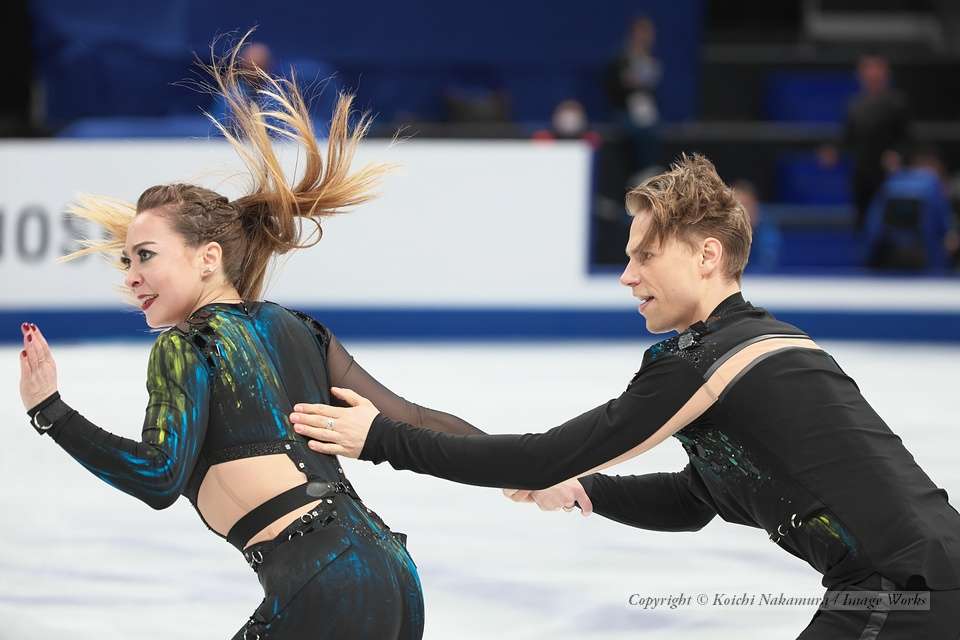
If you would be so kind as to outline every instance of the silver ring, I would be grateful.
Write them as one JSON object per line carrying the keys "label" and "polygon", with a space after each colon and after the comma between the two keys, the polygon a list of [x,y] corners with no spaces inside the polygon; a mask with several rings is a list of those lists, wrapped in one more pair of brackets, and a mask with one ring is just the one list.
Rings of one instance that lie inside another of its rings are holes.
{"label": "silver ring", "polygon": [[569,512],[573,510],[575,508],[571,506],[570,507],[566,506],[562,506],[562,508],[565,512]]}
{"label": "silver ring", "polygon": [[335,424],[335,420],[331,418],[327,418],[326,425],[328,429],[334,429]]}

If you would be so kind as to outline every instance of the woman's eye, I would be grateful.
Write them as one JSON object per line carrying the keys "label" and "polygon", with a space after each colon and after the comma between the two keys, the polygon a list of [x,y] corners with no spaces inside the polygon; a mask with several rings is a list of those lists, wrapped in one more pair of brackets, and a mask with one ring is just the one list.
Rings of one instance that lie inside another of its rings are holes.
{"label": "woman's eye", "polygon": [[129,270],[131,262],[129,258],[124,257],[120,259],[121,267],[124,270]]}
{"label": "woman's eye", "polygon": [[142,263],[143,262],[150,259],[154,253],[153,251],[142,249],[137,253]]}

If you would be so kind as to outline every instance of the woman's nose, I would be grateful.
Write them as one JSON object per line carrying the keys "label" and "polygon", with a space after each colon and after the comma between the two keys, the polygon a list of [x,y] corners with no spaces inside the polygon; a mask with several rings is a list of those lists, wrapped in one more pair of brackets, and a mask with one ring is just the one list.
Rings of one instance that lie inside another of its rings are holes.
{"label": "woman's nose", "polygon": [[126,276],[124,282],[126,286],[132,289],[140,285],[141,281],[139,274],[131,270]]}

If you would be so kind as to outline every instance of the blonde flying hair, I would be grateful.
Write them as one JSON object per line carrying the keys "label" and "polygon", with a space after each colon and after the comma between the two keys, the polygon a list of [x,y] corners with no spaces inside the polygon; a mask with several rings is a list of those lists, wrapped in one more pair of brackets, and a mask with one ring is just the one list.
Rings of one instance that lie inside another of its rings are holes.
{"label": "blonde flying hair", "polygon": [[752,240],[752,229],[747,212],[735,196],[734,191],[723,182],[710,160],[699,154],[688,155],[684,153],[666,172],[652,176],[626,194],[626,207],[631,216],[645,211],[650,214],[650,224],[639,248],[645,250],[650,247],[659,246],[668,238],[676,238],[694,249],[697,243],[708,237],[716,238],[723,247],[723,272],[727,278],[740,282],[748,259]]}
{"label": "blonde flying hair", "polygon": [[[248,194],[233,201],[204,187],[179,183],[148,187],[134,204],[102,196],[80,196],[68,209],[69,213],[102,226],[108,235],[105,240],[82,240],[82,248],[59,259],[63,262],[96,252],[117,256],[124,247],[128,226],[137,214],[147,210],[157,210],[169,219],[174,229],[194,248],[212,240],[222,245],[224,273],[245,301],[259,299],[270,258],[293,250],[315,246],[322,236],[321,219],[375,198],[374,189],[390,167],[384,164],[368,165],[353,173],[349,172],[356,149],[370,127],[370,119],[365,115],[351,128],[350,123],[352,95],[340,94],[330,124],[325,158],[316,136],[305,101],[295,81],[273,77],[258,67],[242,68],[237,58],[252,29],[223,57],[216,56],[211,45],[211,65],[201,65],[213,81],[205,87],[225,98],[230,116],[224,123],[206,114],[243,161],[253,182]],[[294,142],[305,158],[303,175],[295,185],[289,184],[275,151],[271,135]],[[316,239],[303,241],[301,223],[306,219],[316,225]],[[243,82],[254,88],[257,100],[251,99],[244,91]]]}

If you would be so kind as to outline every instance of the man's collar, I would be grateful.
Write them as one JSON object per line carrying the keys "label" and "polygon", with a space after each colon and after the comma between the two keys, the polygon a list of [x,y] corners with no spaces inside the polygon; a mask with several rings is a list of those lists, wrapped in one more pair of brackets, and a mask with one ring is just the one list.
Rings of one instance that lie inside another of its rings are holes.
{"label": "man's collar", "polygon": [[726,298],[709,314],[708,319],[720,317],[732,308],[739,305],[745,304],[745,301],[740,290]]}

